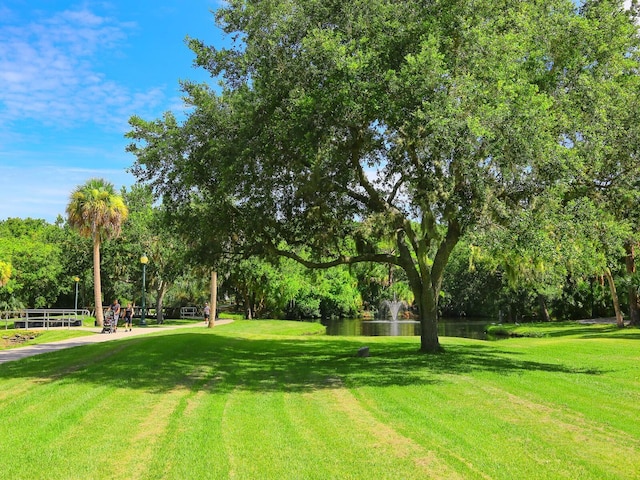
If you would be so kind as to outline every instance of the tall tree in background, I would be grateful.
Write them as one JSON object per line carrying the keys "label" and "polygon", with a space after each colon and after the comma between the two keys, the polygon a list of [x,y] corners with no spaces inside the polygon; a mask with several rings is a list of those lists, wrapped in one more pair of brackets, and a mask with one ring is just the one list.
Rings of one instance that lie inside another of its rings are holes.
{"label": "tall tree in background", "polygon": [[150,260],[147,271],[150,279],[149,284],[155,291],[157,323],[164,323],[163,314],[164,299],[168,290],[180,276],[188,272],[190,267],[188,244],[184,242],[176,231],[174,225],[170,223],[161,208],[154,209],[150,234],[142,243],[147,246],[146,252]]}
{"label": "tall tree in background", "polygon": [[62,259],[62,249],[58,239],[59,227],[47,224],[44,220],[11,218],[0,222],[0,258],[9,264],[11,275],[4,288],[0,288],[0,303],[9,308],[15,308],[19,306],[35,308],[52,307],[62,293],[69,289],[72,282],[65,282],[64,269]]}
{"label": "tall tree in background", "polygon": [[[584,196],[599,206],[591,222],[595,227],[606,217],[611,228],[607,228],[605,245],[613,245],[612,239],[626,231],[621,241],[626,252],[627,288],[630,321],[637,326],[640,321],[637,292],[640,286],[635,271],[635,250],[640,240],[637,230],[640,202],[640,122],[640,77],[638,67],[640,40],[637,27],[637,14],[638,2],[598,1],[586,1],[581,7],[582,14],[590,27],[585,29],[586,37],[572,39],[573,44],[580,45],[590,38],[596,39],[599,45],[588,68],[591,75],[579,77],[566,97],[566,104],[570,106],[568,137],[578,155],[589,160],[573,180],[568,193],[569,199]],[[613,300],[618,301],[611,269],[617,271],[621,256],[607,258],[611,266],[598,273],[604,275],[610,287]],[[616,309],[617,324],[624,326],[619,306]],[[622,3],[628,4],[629,9],[624,9]],[[629,21],[635,17],[636,25]]]}
{"label": "tall tree in background", "polygon": [[192,256],[189,251],[188,235],[181,236],[163,206],[154,206],[152,193],[149,188],[141,185],[134,185],[131,190],[124,196],[128,206],[130,215],[121,239],[128,244],[130,252],[138,265],[137,259],[143,254],[148,255],[149,261],[146,270],[148,286],[155,291],[156,313],[157,323],[164,323],[163,312],[164,299],[167,292],[180,276],[189,272],[192,266],[190,262]]}
{"label": "tall tree in background", "polygon": [[93,239],[94,291],[95,309],[97,325],[102,326],[104,321],[102,306],[101,279],[100,274],[100,247],[103,241],[116,237],[120,234],[122,225],[128,215],[128,210],[121,196],[116,193],[113,184],[101,179],[94,178],[79,186],[72,193],[66,210],[69,225],[77,229],[82,236]]}
{"label": "tall tree in background", "polygon": [[[571,102],[566,99],[595,74],[594,64],[603,68],[629,51],[631,16],[626,17],[623,28],[610,27],[611,19],[593,9],[587,16],[568,0],[536,2],[482,0],[430,1],[357,0],[350,2],[318,0],[264,2],[232,0],[216,13],[220,26],[236,40],[232,48],[219,49],[191,40],[198,64],[224,81],[221,94],[204,85],[184,84],[193,110],[182,125],[169,113],[153,123],[133,117],[130,150],[138,157],[133,171],[141,181],[151,184],[168,205],[187,214],[196,204],[212,230],[198,236],[203,245],[230,229],[245,249],[290,257],[314,269],[361,262],[376,262],[402,267],[411,287],[421,321],[421,351],[440,351],[437,328],[439,298],[444,270],[454,247],[467,230],[489,217],[499,222],[522,210],[534,208],[548,185],[561,192],[559,185],[575,177],[585,159],[573,145],[581,140],[579,127],[569,121]],[[604,27],[616,36],[613,48],[599,48],[610,39],[599,35]],[[378,248],[379,238],[393,238],[393,250]]]}

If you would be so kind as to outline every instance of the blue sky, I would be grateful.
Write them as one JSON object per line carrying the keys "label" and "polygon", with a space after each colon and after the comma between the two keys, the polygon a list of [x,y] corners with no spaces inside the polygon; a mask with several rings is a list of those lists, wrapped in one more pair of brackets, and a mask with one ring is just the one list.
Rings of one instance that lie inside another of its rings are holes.
{"label": "blue sky", "polygon": [[129,118],[135,114],[147,119],[159,118],[164,111],[173,110],[178,116],[183,109],[179,84],[180,79],[206,81],[206,72],[192,67],[193,55],[183,42],[187,35],[201,39],[209,44],[220,45],[225,40],[215,23],[211,10],[215,10],[222,0],[120,0],[104,1],[0,0],[0,221],[10,217],[41,218],[53,223],[58,215],[64,215],[71,190],[93,177],[105,178],[119,189],[136,181],[127,171],[135,159],[125,149]]}
{"label": "blue sky", "polygon": [[64,217],[71,190],[93,177],[105,178],[118,188],[132,185],[136,180],[127,171],[135,158],[126,152],[128,119],[135,114],[147,119],[154,119],[171,109],[178,114],[183,110],[179,80],[207,81],[206,72],[192,66],[194,55],[183,42],[187,35],[201,39],[209,44],[220,45],[224,39],[210,12],[220,5],[220,0],[158,0],[110,1],[0,0],[0,220],[12,217],[44,219],[53,223],[59,214]]}

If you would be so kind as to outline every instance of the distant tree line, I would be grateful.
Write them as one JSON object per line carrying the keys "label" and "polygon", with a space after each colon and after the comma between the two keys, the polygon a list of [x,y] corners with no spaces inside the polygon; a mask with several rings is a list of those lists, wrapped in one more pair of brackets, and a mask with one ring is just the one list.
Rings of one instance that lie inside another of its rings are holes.
{"label": "distant tree line", "polygon": [[[595,268],[568,271],[566,264],[580,262],[575,245],[586,240],[575,237],[566,245],[576,258],[568,259],[558,254],[559,247],[549,242],[545,247],[540,231],[534,228],[521,230],[521,235],[536,235],[538,239],[525,242],[531,249],[535,245],[541,255],[544,248],[554,252],[546,264],[539,258],[526,276],[515,274],[505,257],[523,256],[513,244],[510,252],[503,244],[489,244],[490,239],[473,234],[466,236],[454,250],[443,280],[439,315],[449,317],[481,317],[511,321],[575,319],[615,316],[612,292],[602,271]],[[219,294],[223,306],[242,313],[248,318],[310,319],[315,318],[373,316],[384,301],[396,298],[414,306],[414,299],[404,271],[396,266],[370,262],[324,270],[310,269],[289,258],[229,255],[217,264],[220,279]],[[147,254],[147,306],[177,317],[181,306],[202,306],[208,298],[210,269],[201,260],[185,234],[177,231],[163,207],[155,205],[148,187],[134,186],[130,191],[122,190],[122,196],[131,213],[123,224],[121,236],[104,242],[101,265],[103,302],[106,306],[113,298],[141,305],[142,266],[139,257]],[[28,307],[71,308],[74,304],[76,276],[78,280],[78,307],[94,309],[93,285],[92,240],[79,235],[61,216],[53,225],[39,219],[11,218],[0,222],[0,263],[4,277],[0,287],[0,310],[11,310]],[[602,261],[607,265],[620,296],[620,307],[626,319],[631,319],[631,302],[636,301],[640,280],[636,272],[629,272],[624,240],[623,235],[615,242],[611,238]]]}

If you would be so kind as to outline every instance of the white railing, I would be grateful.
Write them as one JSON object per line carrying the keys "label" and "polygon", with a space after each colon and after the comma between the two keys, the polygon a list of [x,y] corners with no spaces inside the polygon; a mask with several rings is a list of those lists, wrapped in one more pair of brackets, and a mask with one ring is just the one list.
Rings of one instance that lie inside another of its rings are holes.
{"label": "white railing", "polygon": [[189,307],[181,307],[180,310],[180,318],[182,319],[191,318],[195,318],[201,316],[201,315],[198,308],[196,307],[191,306]]}
{"label": "white railing", "polygon": [[82,317],[89,316],[89,311],[85,309],[22,309],[22,310],[7,312],[2,312],[2,315],[5,319],[5,330],[8,326],[9,320],[13,320],[14,328],[43,328],[48,329],[51,327],[61,327],[82,326]]}
{"label": "white railing", "polygon": [[15,318],[19,318],[21,315],[21,311],[9,310],[2,310],[4,311],[0,311],[0,319],[4,320],[5,324],[5,330],[8,329],[8,325],[10,321],[13,322]]}

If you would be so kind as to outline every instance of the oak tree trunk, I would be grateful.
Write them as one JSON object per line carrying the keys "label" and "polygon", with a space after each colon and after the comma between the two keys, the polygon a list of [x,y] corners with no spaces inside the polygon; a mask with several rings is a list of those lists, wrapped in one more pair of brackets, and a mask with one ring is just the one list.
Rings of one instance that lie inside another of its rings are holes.
{"label": "oak tree trunk", "polygon": [[540,313],[542,321],[546,322],[550,322],[551,320],[549,313],[547,308],[545,299],[543,295],[538,294],[538,300],[540,308]]}
{"label": "oak tree trunk", "polygon": [[[630,325],[635,326],[640,326],[640,312],[637,286],[632,283],[628,286],[629,315],[630,321]],[[635,246],[631,241],[625,244],[626,255],[625,260],[627,273],[631,276],[636,272],[635,257]]]}
{"label": "oak tree trunk", "polygon": [[164,297],[166,293],[168,284],[164,281],[160,281],[160,286],[156,290],[156,296],[157,294],[156,303],[156,319],[158,324],[164,324],[163,303]]}
{"label": "oak tree trunk", "polygon": [[621,328],[624,327],[624,322],[614,281],[611,272],[609,268],[606,268],[605,272],[605,276],[609,285],[610,290],[613,302],[616,320],[616,325]]}
{"label": "oak tree trunk", "polygon": [[439,342],[438,333],[438,306],[437,297],[434,291],[428,287],[424,287],[424,281],[416,282],[414,278],[412,289],[414,293],[414,297],[417,305],[421,330],[421,339],[420,352],[425,353],[438,353],[442,352],[442,348]]}

